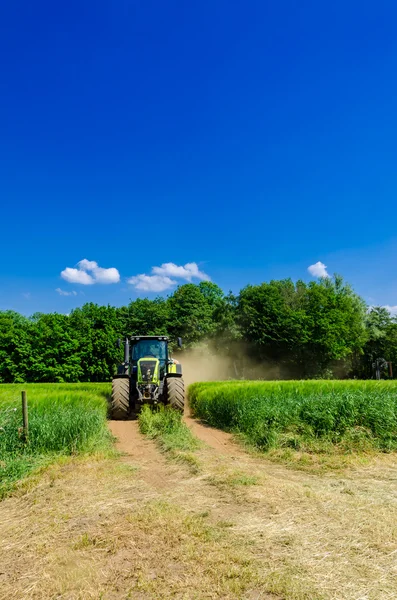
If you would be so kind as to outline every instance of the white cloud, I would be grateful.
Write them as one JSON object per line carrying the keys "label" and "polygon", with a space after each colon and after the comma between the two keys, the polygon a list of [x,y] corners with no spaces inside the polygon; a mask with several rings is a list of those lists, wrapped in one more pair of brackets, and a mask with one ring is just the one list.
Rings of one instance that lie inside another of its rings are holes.
{"label": "white cloud", "polygon": [[90,261],[86,259],[82,259],[77,265],[78,268],[70,268],[68,267],[61,272],[61,277],[70,283],[76,283],[84,285],[91,285],[96,283],[103,284],[107,284],[118,283],[120,280],[120,276],[119,271],[115,268],[105,268],[99,267],[95,261]]}
{"label": "white cloud", "polygon": [[383,308],[387,309],[392,316],[397,316],[397,305],[393,306],[388,305],[384,305]]}
{"label": "white cloud", "polygon": [[61,277],[66,281],[70,283],[76,283],[86,285],[90,285],[95,283],[93,277],[84,271],[74,268],[70,268],[68,267],[61,272]]}
{"label": "white cloud", "polygon": [[314,277],[322,278],[326,278],[330,277],[327,271],[327,268],[325,264],[320,261],[318,261],[318,262],[308,267],[308,270],[310,274]]}
{"label": "white cloud", "polygon": [[56,288],[56,290],[55,290],[59,295],[64,296],[77,296],[77,292],[75,291],[70,291],[70,292],[62,290],[61,288]]}
{"label": "white cloud", "polygon": [[178,266],[173,263],[165,263],[158,267],[152,267],[152,273],[157,275],[164,276],[174,277],[184,279],[190,282],[194,278],[201,280],[209,281],[210,277],[199,269],[197,263],[188,263],[183,266]]}
{"label": "white cloud", "polygon": [[127,280],[128,283],[134,285],[136,289],[146,291],[157,292],[161,292],[171,288],[178,283],[169,277],[157,275],[151,275],[140,274]]}
{"label": "white cloud", "polygon": [[30,299],[31,297],[31,293],[29,292],[25,293],[22,293],[22,296],[26,299]]}
{"label": "white cloud", "polygon": [[107,284],[118,283],[120,280],[120,276],[119,271],[115,268],[106,268],[96,267],[92,272],[96,283]]}
{"label": "white cloud", "polygon": [[173,263],[163,263],[160,267],[156,266],[152,268],[151,275],[141,274],[130,278],[126,281],[139,290],[155,292],[162,292],[178,284],[175,279],[180,279],[190,282],[194,279],[205,281],[209,281],[210,277],[205,273],[200,271],[196,263],[188,263],[183,266],[179,266]]}
{"label": "white cloud", "polygon": [[86,259],[82,259],[78,264],[79,269],[83,270],[84,271],[91,271],[96,269],[97,267],[98,269],[98,264],[94,261],[90,261]]}

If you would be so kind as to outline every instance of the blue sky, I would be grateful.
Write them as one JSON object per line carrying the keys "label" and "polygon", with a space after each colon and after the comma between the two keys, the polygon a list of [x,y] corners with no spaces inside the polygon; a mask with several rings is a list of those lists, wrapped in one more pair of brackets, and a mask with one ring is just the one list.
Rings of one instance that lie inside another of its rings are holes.
{"label": "blue sky", "polygon": [[167,294],[177,283],[209,277],[227,291],[274,278],[311,279],[308,267],[318,262],[343,275],[369,303],[397,306],[395,198],[397,189],[397,77],[396,2],[368,1],[204,1],[199,2],[138,0],[60,2],[5,0],[0,5],[0,191],[1,207],[0,264],[0,309],[13,309],[28,314],[38,311],[66,311],[87,301],[120,305],[140,295],[157,295],[145,288],[165,287],[167,277],[172,283],[160,293]]}

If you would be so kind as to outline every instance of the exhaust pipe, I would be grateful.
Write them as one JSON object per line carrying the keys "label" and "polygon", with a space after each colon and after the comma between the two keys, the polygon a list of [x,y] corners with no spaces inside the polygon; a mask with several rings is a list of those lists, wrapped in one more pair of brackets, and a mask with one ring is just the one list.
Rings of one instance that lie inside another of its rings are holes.
{"label": "exhaust pipe", "polygon": [[127,364],[129,364],[130,358],[130,347],[128,338],[126,338],[124,345],[124,362]]}

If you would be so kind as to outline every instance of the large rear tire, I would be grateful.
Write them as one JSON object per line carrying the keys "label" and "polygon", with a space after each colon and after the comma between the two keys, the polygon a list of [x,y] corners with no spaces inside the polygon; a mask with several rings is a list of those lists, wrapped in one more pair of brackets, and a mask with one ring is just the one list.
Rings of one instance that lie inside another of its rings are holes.
{"label": "large rear tire", "polygon": [[171,407],[181,412],[184,412],[185,396],[185,388],[183,379],[179,377],[167,377],[166,383],[167,395],[167,401]]}
{"label": "large rear tire", "polygon": [[127,418],[129,413],[130,382],[128,378],[117,378],[112,380],[111,412],[111,418],[117,420],[122,420]]}

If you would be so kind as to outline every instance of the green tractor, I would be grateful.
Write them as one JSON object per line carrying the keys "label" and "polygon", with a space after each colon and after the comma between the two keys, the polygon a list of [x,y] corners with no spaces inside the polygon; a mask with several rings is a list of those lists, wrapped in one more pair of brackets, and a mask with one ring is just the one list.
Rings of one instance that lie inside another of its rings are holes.
{"label": "green tractor", "polygon": [[[185,396],[184,382],[182,376],[182,368],[178,361],[172,359],[169,350],[169,339],[164,336],[133,336],[124,340],[124,359],[112,381],[111,418],[119,420],[128,418],[130,414],[138,413],[143,404],[149,404],[154,406],[158,404],[168,405],[182,412],[184,408]],[[182,348],[182,340],[178,337],[178,347]],[[121,347],[121,340],[118,340],[118,347]]]}

